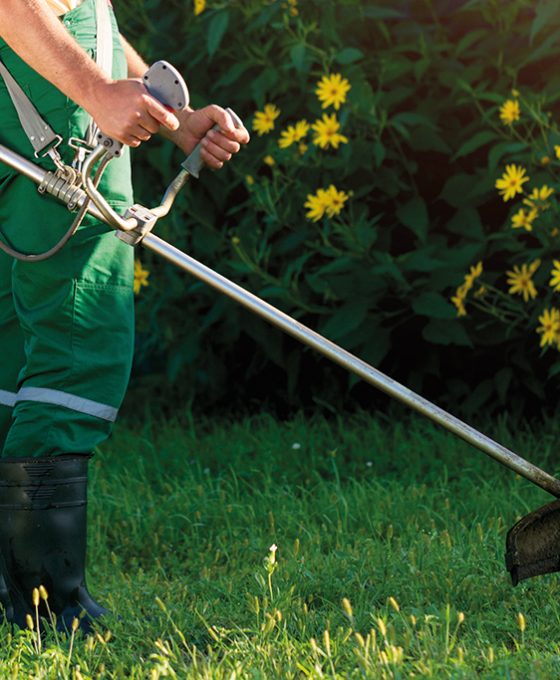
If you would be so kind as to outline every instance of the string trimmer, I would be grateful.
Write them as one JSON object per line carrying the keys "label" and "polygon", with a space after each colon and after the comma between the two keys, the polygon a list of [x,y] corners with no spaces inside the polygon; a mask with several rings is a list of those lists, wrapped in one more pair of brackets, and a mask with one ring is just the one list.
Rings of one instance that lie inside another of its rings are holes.
{"label": "string trimmer", "polygon": [[[100,174],[108,162],[120,153],[121,145],[99,133],[97,146],[89,152],[78,179],[59,170],[51,173],[0,144],[0,160],[39,185],[40,191],[54,196],[80,215],[88,213],[115,229],[116,236],[134,247],[140,244],[221,292],[248,309],[379,389],[440,425],[554,496],[560,499],[560,481],[554,477],[407,388],[352,354],[163,240],[153,233],[157,221],[169,213],[175,199],[190,177],[198,178],[202,165],[199,144],[183,162],[179,172],[166,189],[160,205],[150,208],[137,204],[131,206],[122,214],[116,213],[97,189]],[[514,585],[526,578],[560,570],[560,501],[555,501],[529,514],[509,530],[506,541],[506,564]],[[179,110],[188,105],[189,97],[185,83],[175,69],[165,62],[158,62],[151,67],[144,79],[150,92],[166,105]],[[233,111],[227,109],[237,127],[243,125]]]}

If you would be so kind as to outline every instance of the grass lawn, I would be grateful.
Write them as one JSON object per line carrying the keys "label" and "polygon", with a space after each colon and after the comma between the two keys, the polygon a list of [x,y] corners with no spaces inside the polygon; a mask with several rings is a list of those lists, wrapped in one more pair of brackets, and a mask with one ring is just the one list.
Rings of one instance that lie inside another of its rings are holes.
{"label": "grass lawn", "polygon": [[[522,515],[553,499],[479,452],[426,422],[395,408],[396,417],[361,415],[332,420],[299,418],[281,424],[267,414],[235,423],[198,422],[149,424],[141,431],[120,424],[111,442],[93,459],[90,494],[89,587],[93,594],[117,613],[95,637],[68,639],[49,633],[40,643],[30,630],[13,633],[4,624],[0,652],[0,678],[214,678],[218,679],[327,678],[552,678],[560,676],[560,575],[548,575],[512,587],[502,561],[506,530]],[[559,471],[558,431],[552,422],[534,432],[518,429],[514,436],[503,421],[488,433],[554,474]]]}

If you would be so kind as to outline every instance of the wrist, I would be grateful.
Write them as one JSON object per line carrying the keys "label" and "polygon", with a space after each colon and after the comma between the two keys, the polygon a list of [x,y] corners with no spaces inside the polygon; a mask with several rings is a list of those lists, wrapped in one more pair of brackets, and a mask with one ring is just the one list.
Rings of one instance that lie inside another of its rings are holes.
{"label": "wrist", "polygon": [[88,86],[83,89],[79,100],[75,100],[77,103],[95,118],[97,112],[105,109],[111,85],[114,81],[102,72],[93,74],[88,80]]}

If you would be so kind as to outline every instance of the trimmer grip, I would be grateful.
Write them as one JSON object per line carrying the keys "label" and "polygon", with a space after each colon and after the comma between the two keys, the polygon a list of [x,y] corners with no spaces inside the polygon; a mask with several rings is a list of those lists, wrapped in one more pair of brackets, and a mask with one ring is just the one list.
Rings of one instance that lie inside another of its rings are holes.
{"label": "trimmer grip", "polygon": [[[180,166],[191,175],[198,179],[201,170],[204,166],[204,162],[202,161],[200,156],[201,148],[201,143],[199,143]],[[234,126],[238,129],[244,126],[243,125],[242,121],[232,109],[226,107],[226,110],[234,122]],[[219,125],[215,125],[213,129],[220,130]]]}
{"label": "trimmer grip", "polygon": [[[150,95],[156,99],[167,108],[173,111],[180,111],[188,106],[190,97],[186,83],[177,69],[163,59],[154,63],[143,76],[143,82]],[[123,144],[111,138],[99,131],[97,135],[97,143],[102,145],[113,156],[120,156]]]}

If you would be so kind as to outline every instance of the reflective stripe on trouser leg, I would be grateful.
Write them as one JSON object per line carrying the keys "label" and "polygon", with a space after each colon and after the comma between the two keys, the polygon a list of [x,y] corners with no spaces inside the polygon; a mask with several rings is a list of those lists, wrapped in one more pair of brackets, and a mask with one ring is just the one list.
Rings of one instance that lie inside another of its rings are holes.
{"label": "reflective stripe on trouser leg", "polygon": [[[45,262],[13,264],[11,286],[14,306],[24,338],[25,362],[17,385],[4,391],[18,394],[12,413],[13,417],[2,454],[11,457],[52,455],[90,451],[110,434],[113,418],[123,399],[131,366],[133,343],[133,249],[123,243],[104,225],[88,217],[77,233],[57,255]],[[50,197],[41,196],[29,180],[0,168],[0,233],[16,247],[27,252],[43,251],[53,245],[66,230],[72,217],[65,207]],[[58,91],[30,69],[0,41],[2,59],[17,80],[30,94],[39,111],[64,138],[84,135],[88,117]],[[132,202],[129,161],[126,152],[123,158],[111,161],[99,188],[118,210]],[[31,152],[6,94],[0,89],[0,142],[30,158]],[[64,17],[64,23],[86,49],[95,50],[95,2],[87,1]],[[114,46],[115,59],[114,78],[127,75],[120,39],[115,31]],[[4,389],[3,375],[9,371],[10,358],[3,352],[0,356],[0,389]],[[63,144],[64,160],[71,161],[72,151]],[[91,405],[101,406],[101,412],[90,411]]]}

